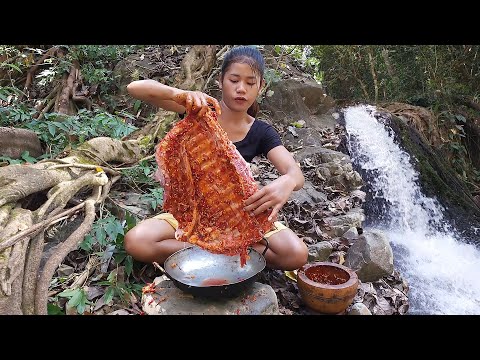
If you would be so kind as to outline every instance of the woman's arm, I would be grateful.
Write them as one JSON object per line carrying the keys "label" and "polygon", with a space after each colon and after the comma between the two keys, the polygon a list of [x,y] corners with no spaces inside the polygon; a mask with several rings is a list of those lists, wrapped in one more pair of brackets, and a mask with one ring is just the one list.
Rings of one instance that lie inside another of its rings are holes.
{"label": "woman's arm", "polygon": [[303,187],[305,179],[302,172],[300,168],[295,161],[291,153],[283,146],[277,146],[269,151],[267,155],[268,158],[283,177],[284,176],[288,177],[294,185],[293,191],[299,190]]}
{"label": "woman's arm", "polygon": [[290,152],[283,146],[277,146],[267,153],[268,158],[279,172],[281,176],[264,187],[245,201],[245,211],[252,211],[256,215],[261,213],[272,207],[273,209],[269,217],[270,221],[274,220],[282,206],[286,203],[292,192],[298,190],[304,186],[304,177],[300,169]]}
{"label": "woman's arm", "polygon": [[164,109],[168,111],[172,111],[180,113],[184,113],[185,111],[194,113],[198,112],[199,116],[203,115],[208,109],[208,103],[213,104],[219,114],[221,113],[220,106],[216,99],[204,93],[197,91],[187,91],[165,85],[157,81],[148,79],[134,81],[127,85],[127,90],[131,96],[135,98]]}

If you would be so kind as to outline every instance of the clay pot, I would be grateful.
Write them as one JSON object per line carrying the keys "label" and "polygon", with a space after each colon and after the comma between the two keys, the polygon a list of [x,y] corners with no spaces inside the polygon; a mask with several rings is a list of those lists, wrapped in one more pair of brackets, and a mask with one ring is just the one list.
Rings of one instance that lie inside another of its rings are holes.
{"label": "clay pot", "polygon": [[335,314],[343,312],[351,303],[356,294],[358,286],[358,278],[355,272],[351,269],[345,266],[329,262],[316,262],[304,265],[298,272],[297,279],[297,283],[300,295],[305,304],[311,309],[318,312],[328,314]]}

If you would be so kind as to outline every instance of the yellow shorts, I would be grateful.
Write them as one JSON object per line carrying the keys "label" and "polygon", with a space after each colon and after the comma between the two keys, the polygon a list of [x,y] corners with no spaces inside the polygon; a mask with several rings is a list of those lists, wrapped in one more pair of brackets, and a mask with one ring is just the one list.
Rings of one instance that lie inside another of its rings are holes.
{"label": "yellow shorts", "polygon": [[[171,213],[162,213],[160,214],[153,217],[153,218],[161,220],[165,220],[167,222],[176,230],[178,229],[178,222]],[[285,225],[278,221],[275,221],[272,229],[264,235],[264,238],[268,239],[269,237],[278,232],[285,229],[289,229]]]}

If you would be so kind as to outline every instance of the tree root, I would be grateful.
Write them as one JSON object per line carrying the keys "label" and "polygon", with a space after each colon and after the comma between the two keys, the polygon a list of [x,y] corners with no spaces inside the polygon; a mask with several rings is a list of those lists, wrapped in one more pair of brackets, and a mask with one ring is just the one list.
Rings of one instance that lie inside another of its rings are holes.
{"label": "tree root", "polygon": [[61,182],[71,180],[72,177],[67,170],[48,170],[47,165],[41,164],[27,165],[29,166],[17,165],[11,165],[0,168],[0,206],[9,203],[14,203],[27,196],[50,188]]}
{"label": "tree root", "polygon": [[86,142],[79,146],[76,150],[72,151],[72,155],[80,158],[85,157],[90,157],[95,164],[99,161],[106,164],[113,162],[130,163],[136,162],[144,156],[144,150],[136,140],[121,141],[107,137],[97,137]]}
{"label": "tree root", "polygon": [[[163,137],[178,117],[163,114],[148,132],[141,138],[130,135],[128,139],[117,140],[105,137],[94,138],[84,143],[76,149],[68,151],[66,157],[61,159],[47,160],[30,165],[11,165],[0,168],[0,314],[47,314],[48,288],[57,268],[71,251],[75,250],[92,227],[96,214],[95,205],[105,200],[112,186],[121,177],[116,169],[126,165],[136,163],[150,154],[153,146],[157,140]],[[85,92],[76,90],[81,81],[78,63],[74,63],[69,72],[64,74],[63,82],[52,91],[38,111],[38,118],[42,119],[53,106],[55,111],[67,115],[73,113],[74,102],[82,102],[88,109],[91,105]],[[182,75],[180,87],[201,90],[204,85],[203,79],[210,74],[209,81],[214,77],[212,70],[216,60],[216,46],[194,46],[182,63]],[[85,207],[83,222],[70,236],[56,247],[54,252],[47,260],[42,270],[40,265],[44,249],[44,230],[53,223],[66,216],[70,216]],[[26,196],[47,191],[47,200],[34,211],[20,208],[20,203]],[[48,56],[63,56],[62,49],[51,48],[30,70],[25,85],[27,95],[35,72]],[[73,196],[85,188],[94,188],[91,196],[84,202],[64,211],[66,204],[72,201]],[[107,174],[113,176],[109,180]]]}
{"label": "tree root", "polygon": [[60,85],[57,85],[47,97],[46,96],[44,104],[43,109],[41,108],[37,110],[39,111],[34,117],[35,119],[36,117],[38,121],[42,120],[46,113],[51,109],[55,102],[57,94],[58,93],[60,89]]}
{"label": "tree root", "polygon": [[[74,171],[75,165],[67,168],[53,168],[59,162],[49,161],[26,166],[22,165],[11,165],[4,167],[0,167],[0,207],[8,203],[14,203],[27,196],[54,187],[59,184],[79,177],[82,170]],[[70,157],[62,159],[64,163],[77,164],[90,158],[91,165],[101,161],[109,166],[108,162],[132,163],[136,162],[142,158],[145,152],[143,147],[135,140],[122,141],[105,137],[98,137],[90,140],[84,143],[71,153]]]}
{"label": "tree root", "polygon": [[50,170],[62,168],[69,168],[73,167],[80,168],[96,170],[100,169],[109,174],[115,176],[119,175],[119,173],[113,169],[107,167],[103,167],[98,165],[78,164],[74,164],[62,163],[64,164],[55,165],[49,168]]}
{"label": "tree root", "polygon": [[79,68],[79,64],[75,61],[72,65],[68,76],[65,82],[64,81],[65,85],[60,93],[59,101],[56,105],[55,112],[63,114],[72,115],[73,113],[70,104],[70,98],[72,97],[74,89],[74,82]]}
{"label": "tree root", "polygon": [[[55,253],[50,256],[46,263],[40,276],[36,290],[35,301],[35,313],[44,315],[47,314],[48,292],[48,287],[57,267],[70,252],[77,248],[80,243],[91,229],[93,223],[95,219],[95,207],[96,199],[90,198],[85,201],[85,217],[83,223],[62,243],[58,247]],[[97,193],[99,192],[99,188],[97,188]]]}
{"label": "tree root", "polygon": [[42,231],[33,238],[28,249],[25,262],[22,292],[22,309],[24,315],[34,315],[35,296],[37,284],[37,280],[44,247],[44,232]]}
{"label": "tree root", "polygon": [[[23,241],[19,242],[3,251],[0,258],[0,283],[1,291],[3,294],[0,299],[4,296],[10,296],[12,292],[12,284],[17,277],[23,272],[24,259],[29,240],[30,239],[24,239]],[[0,239],[2,238],[11,236],[19,230],[24,230],[32,225],[33,219],[31,211],[20,208],[14,208],[10,213],[8,222],[0,234]]]}
{"label": "tree root", "polygon": [[95,174],[91,173],[88,173],[74,180],[62,182],[51,189],[50,190],[47,195],[48,199],[39,209],[35,211],[35,216],[37,220],[42,220],[49,209],[54,208],[52,209],[58,208],[62,209],[73,196],[81,189],[87,186],[104,186],[109,180],[103,171]]}
{"label": "tree root", "polygon": [[35,236],[37,231],[41,230],[45,230],[49,225],[53,223],[57,220],[63,217],[72,215],[76,212],[84,207],[86,203],[81,203],[55,216],[52,216],[46,219],[41,222],[29,227],[29,228],[16,234],[16,235],[0,243],[0,252],[7,248],[12,246],[23,238],[31,234],[34,234],[31,236]]}
{"label": "tree root", "polygon": [[186,90],[202,90],[205,81],[204,77],[209,74],[216,61],[216,46],[208,45],[194,45],[181,61],[181,68],[182,70],[180,74],[177,78],[178,88]]}
{"label": "tree root", "polygon": [[23,93],[20,100],[23,100],[24,96],[27,95],[33,81],[33,78],[40,65],[48,58],[55,55],[59,49],[58,47],[53,47],[48,50],[45,53],[29,70],[27,74],[26,82],[23,91]]}
{"label": "tree root", "polygon": [[[118,172],[112,169],[108,162],[133,163],[143,158],[144,150],[135,140],[123,141],[107,138],[94,138],[70,153],[68,158],[49,160],[30,165],[12,165],[0,168],[0,314],[22,313],[26,314],[39,313],[46,313],[46,303],[48,299],[48,287],[55,270],[69,252],[73,250],[89,231],[95,218],[94,204],[106,198],[111,187],[120,177]],[[87,208],[84,222],[57,250],[48,260],[41,274],[41,281],[37,281],[44,245],[43,234],[47,227],[62,217],[71,215],[82,208]],[[27,196],[48,189],[47,201],[33,212],[19,207],[16,203]],[[82,188],[94,187],[94,194],[88,200],[70,209],[62,211],[68,203]],[[107,165],[102,168],[96,165],[99,161]],[[113,178],[109,180],[106,173],[112,174]]]}

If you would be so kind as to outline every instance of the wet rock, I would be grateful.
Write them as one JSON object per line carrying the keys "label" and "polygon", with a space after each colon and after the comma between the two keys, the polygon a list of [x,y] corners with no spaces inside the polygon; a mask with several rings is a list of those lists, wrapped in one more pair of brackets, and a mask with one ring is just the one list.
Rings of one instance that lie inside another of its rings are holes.
{"label": "wet rock", "polygon": [[352,208],[347,214],[327,217],[323,218],[324,222],[328,228],[324,231],[333,237],[341,236],[353,227],[360,227],[365,218],[362,208]]}
{"label": "wet rock", "polygon": [[355,271],[362,282],[367,282],[376,281],[384,276],[392,274],[394,269],[393,264],[393,253],[389,243],[385,235],[380,231],[365,231],[353,244],[347,251],[345,265]]}
{"label": "wet rock", "polygon": [[358,233],[357,227],[351,227],[349,230],[342,235],[342,238],[347,239],[349,243],[353,243],[354,241],[358,239],[359,234]]}

